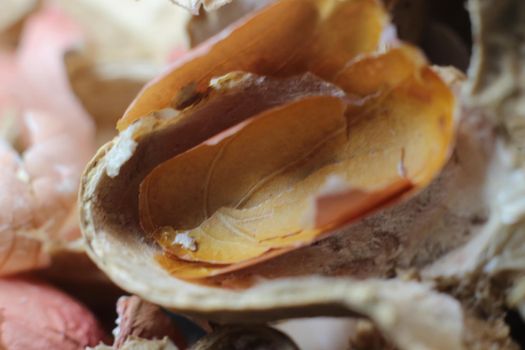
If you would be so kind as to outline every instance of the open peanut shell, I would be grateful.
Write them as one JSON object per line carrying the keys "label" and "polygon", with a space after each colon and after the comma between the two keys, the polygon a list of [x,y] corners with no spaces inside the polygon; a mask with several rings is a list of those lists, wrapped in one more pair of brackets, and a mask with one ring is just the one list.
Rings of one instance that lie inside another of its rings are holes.
{"label": "open peanut shell", "polygon": [[[491,282],[480,270],[494,234],[504,224],[491,216],[495,211],[489,198],[499,191],[492,174],[509,171],[509,165],[496,161],[515,151],[493,132],[496,124],[481,111],[458,100],[461,75],[453,70],[430,67],[419,50],[401,43],[384,43],[381,39],[388,19],[379,1],[303,1],[283,0],[250,14],[196,48],[144,88],[118,124],[119,135],[100,149],[85,171],[80,192],[81,224],[90,257],[119,287],[166,308],[220,322],[260,322],[303,316],[328,315],[370,318],[391,342],[401,349],[461,349],[496,341],[498,334],[486,335],[493,323],[478,318],[479,305],[466,304],[454,289],[462,283]],[[501,348],[513,345],[503,338]]]}

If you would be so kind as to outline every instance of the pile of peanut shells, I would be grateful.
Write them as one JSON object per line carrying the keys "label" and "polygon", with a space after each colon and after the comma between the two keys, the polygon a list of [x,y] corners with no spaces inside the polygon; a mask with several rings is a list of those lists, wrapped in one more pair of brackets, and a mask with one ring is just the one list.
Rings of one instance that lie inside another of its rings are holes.
{"label": "pile of peanut shells", "polygon": [[[9,78],[17,86],[16,109],[1,109],[0,125],[24,172],[13,165],[12,177],[33,185],[26,201],[55,215],[35,215],[26,226],[22,210],[4,219],[12,238],[5,255],[4,276],[30,271],[40,279],[58,286],[82,300],[104,324],[76,344],[95,346],[99,340],[113,345],[99,345],[96,349],[252,349],[519,349],[525,309],[524,256],[525,185],[521,133],[525,109],[525,3],[519,0],[418,1],[390,0],[174,1],[184,9],[168,3],[151,22],[155,32],[138,44],[133,34],[118,46],[102,45],[95,32],[86,41],[99,44],[79,49],[75,44],[82,35],[69,28],[87,21],[56,1],[27,13],[1,37],[0,44],[18,49]],[[25,126],[66,110],[93,126],[83,127],[86,156],[93,156],[81,177],[77,169],[86,161],[48,157],[57,170],[62,163],[74,170],[64,173],[38,171],[39,157],[25,156],[49,135],[64,134],[59,127],[45,134]],[[28,53],[37,52],[29,28],[20,36],[20,28],[38,24],[38,15],[53,41],[58,33],[71,33],[57,41],[54,59],[66,58],[45,78],[64,91],[60,100],[45,91]],[[42,174],[52,184],[81,181],[77,212],[74,193],[33,186]],[[103,334],[110,327],[116,297],[127,293],[135,295],[119,299],[117,324],[113,339]],[[37,200],[56,192],[64,211],[54,211],[51,200]],[[140,14],[129,15],[129,23],[141,23]],[[0,92],[0,106],[14,96]],[[159,32],[166,33],[165,41],[152,41]],[[162,19],[173,8],[175,20]],[[175,29],[161,23],[184,23]],[[134,34],[148,32],[142,23]],[[133,33],[132,24],[121,32]],[[0,324],[9,324],[7,313]],[[116,121],[117,135],[110,129]]]}

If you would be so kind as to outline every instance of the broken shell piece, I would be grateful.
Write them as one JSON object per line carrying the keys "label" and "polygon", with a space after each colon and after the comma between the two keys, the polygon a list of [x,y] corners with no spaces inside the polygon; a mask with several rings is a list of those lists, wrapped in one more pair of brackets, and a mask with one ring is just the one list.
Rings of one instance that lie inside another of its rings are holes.
{"label": "broken shell piece", "polygon": [[[157,240],[165,255],[158,255],[154,247],[144,243],[171,274],[179,278],[198,279],[234,272],[312,243],[382,207],[413,195],[423,188],[439,173],[450,153],[454,130],[454,98],[450,90],[416,49],[405,46],[394,47],[383,53],[356,55],[354,51],[360,48],[365,51],[377,44],[383,16],[368,2],[326,2],[318,9],[310,2],[285,1],[262,10],[217,43],[224,55],[232,40],[239,40],[256,24],[264,23],[273,14],[282,15],[280,6],[306,14],[322,10],[319,27],[312,37],[316,40],[333,34],[332,43],[314,44],[294,52],[299,63],[332,80],[333,84],[313,76],[308,72],[289,78],[270,78],[249,73],[235,72],[212,79],[203,91],[194,82],[183,87],[177,77],[202,76],[201,71],[193,71],[198,65],[212,63],[213,51],[197,56],[193,53],[144,90],[130,109],[135,112],[155,106],[157,110],[136,120],[98,155],[87,170],[82,191],[84,230],[89,241],[97,239],[100,230],[135,232],[137,236]],[[363,43],[341,48],[349,61],[342,65],[323,54],[339,49],[334,43],[344,39],[348,33],[334,31],[339,20],[336,10],[360,13],[378,22]],[[281,51],[271,54],[270,61],[290,52],[280,45]],[[166,96],[172,94],[172,109],[163,105]],[[170,81],[177,83],[168,94],[165,89]],[[293,34],[283,22],[281,33]],[[256,43],[264,48],[266,37]],[[258,61],[250,53],[248,62]],[[334,178],[341,185],[333,187]]]}
{"label": "broken shell piece", "polygon": [[[220,39],[192,52],[162,77],[145,88],[120,122],[120,128],[128,126],[107,153],[106,164],[98,163],[112,182],[129,181],[127,206],[138,200],[138,207],[128,209],[129,215],[136,215],[145,234],[159,242],[172,262],[166,266],[174,275],[184,278],[200,278],[235,271],[311,243],[340,227],[426,186],[445,164],[452,143],[454,99],[451,92],[435,72],[426,66],[425,60],[416,49],[401,46],[380,54],[364,55],[378,46],[385,15],[374,1],[314,2],[283,1],[263,9],[226,32]],[[286,76],[301,67],[334,82],[335,86],[307,75],[281,80],[237,73],[215,78],[208,76],[237,65],[253,71]],[[234,55],[232,44],[246,40],[246,35],[268,21],[276,21],[276,37],[261,36],[243,55]],[[313,42],[291,49],[278,41],[299,40],[297,28],[313,21],[320,23],[310,34]],[[336,176],[345,183],[345,188],[334,193],[323,193],[327,178]],[[344,18],[359,14],[371,20],[358,19],[345,31],[336,30]],[[120,173],[120,168],[132,161],[140,171],[128,176]],[[368,33],[358,42],[350,40],[356,28]],[[301,14],[290,23],[285,21],[286,9]],[[136,118],[135,114],[157,108],[147,116]],[[262,50],[269,45],[276,48],[268,52]],[[178,110],[167,113],[169,105]],[[210,72],[201,73],[207,65]],[[198,79],[185,85],[187,79]],[[293,60],[284,59],[292,53]],[[216,59],[226,63],[217,65]],[[250,99],[258,101],[248,105]]]}
{"label": "broken shell piece", "polygon": [[[482,1],[470,0],[470,9],[480,12],[479,22],[497,26],[495,31],[478,29],[475,39],[498,48],[489,55],[481,55],[469,74],[484,72],[471,80],[472,105],[497,110],[489,119],[485,115],[488,109],[463,111],[458,144],[446,168],[432,185],[412,200],[392,207],[326,239],[224,277],[213,287],[175,278],[160,267],[155,260],[161,251],[160,247],[145,237],[139,222],[138,197],[139,178],[145,178],[155,166],[169,159],[149,150],[164,149],[158,145],[160,133],[146,141],[147,135],[153,136],[158,125],[168,126],[172,117],[185,125],[184,113],[213,100],[214,89],[209,90],[208,77],[200,90],[196,78],[169,92],[169,84],[160,84],[156,103],[153,83],[147,99],[147,108],[136,116],[140,121],[125,129],[116,141],[101,150],[89,168],[83,184],[83,225],[92,258],[120,285],[168,308],[225,322],[262,321],[313,315],[345,315],[370,318],[388,342],[401,349],[458,349],[481,348],[517,349],[502,318],[505,297],[511,306],[523,308],[523,239],[523,196],[522,151],[513,134],[519,129],[519,107],[524,97],[520,87],[520,70],[519,33],[522,1]],[[431,282],[376,281],[371,276],[389,277],[399,272],[398,268],[410,268],[410,278],[427,279]],[[231,126],[227,125],[186,148],[190,150]],[[241,272],[256,282],[238,286]],[[154,107],[168,90],[171,100]],[[336,178],[327,188],[343,188]],[[166,113],[168,106],[181,107],[181,111]],[[184,130],[196,133],[206,123]],[[401,161],[398,173],[410,172]],[[337,278],[322,278],[319,274],[337,274]],[[491,90],[501,82],[506,89]],[[183,104],[171,104],[183,95]],[[206,274],[210,264],[198,267]],[[173,140],[166,149],[180,146]],[[478,48],[474,55],[489,52]],[[366,278],[360,282],[347,276]],[[448,294],[437,293],[434,289],[445,290]],[[331,254],[341,254],[337,262]],[[224,108],[218,115],[229,115]],[[231,291],[228,286],[245,289]],[[288,278],[295,274],[306,278]],[[138,161],[138,157],[155,159]],[[508,292],[514,279],[514,288]]]}
{"label": "broken shell piece", "polygon": [[[145,179],[170,162],[178,162],[184,156],[195,168],[186,168],[196,176],[185,179],[186,185],[174,194],[184,196],[192,186],[199,188],[201,176],[206,181],[207,175],[198,171],[200,158],[192,159],[192,152],[202,152],[202,160],[207,160],[205,151],[220,147],[225,140],[240,142],[242,132],[261,121],[269,124],[253,128],[253,133],[268,128],[285,134],[273,140],[269,131],[255,137],[255,146],[269,138],[269,150],[275,142],[286,142],[289,131],[305,129],[296,137],[311,135],[315,140],[302,142],[315,144],[316,130],[332,130],[357,128],[353,134],[359,150],[364,150],[363,157],[376,154],[367,164],[377,160],[379,169],[371,175],[379,177],[388,174],[384,184],[390,184],[390,180],[408,176],[416,186],[425,186],[441,168],[447,158],[452,137],[453,96],[437,75],[424,66],[424,61],[414,50],[399,48],[387,53],[354,60],[335,77],[346,84],[346,94],[334,85],[308,75],[281,80],[237,73],[215,80],[194,103],[185,104],[180,111],[163,109],[139,119],[101,150],[88,168],[82,189],[83,225],[91,256],[118,283],[163,305],[181,310],[214,313],[215,306],[233,313],[246,311],[221,302],[226,291],[217,294],[216,306],[197,305],[191,302],[188,293],[212,292],[207,287],[191,286],[166,273],[156,260],[160,251],[154,243],[145,240],[139,221],[147,230],[167,223],[157,221],[169,218],[192,221],[184,224],[190,227],[201,220],[203,215],[201,195],[184,199],[186,206],[176,210],[188,210],[188,215],[173,216],[170,207],[174,201],[160,201],[158,206],[150,204],[166,193],[160,192],[148,197]],[[188,278],[209,276],[211,270],[224,267],[202,258],[199,266],[172,256],[178,267],[172,273],[179,277],[184,272]],[[248,182],[239,192],[233,182],[220,187],[228,190],[221,196],[210,195],[209,199],[219,199],[218,203],[209,202],[208,210],[215,211],[224,205],[219,201],[232,191],[235,196],[231,201],[238,202],[253,185]],[[371,139],[392,144],[392,157],[386,163],[379,153],[367,148]],[[363,79],[368,85],[361,85],[350,80],[353,64],[367,68],[371,79]],[[296,122],[295,118],[311,113],[310,122],[291,127],[274,128],[274,117],[276,123]],[[437,153],[423,155],[410,149],[418,139]],[[169,291],[176,298],[170,301],[157,299],[157,290]],[[315,161],[308,175],[319,165],[329,164],[334,155],[327,151],[326,163]],[[293,149],[302,144],[289,139],[290,145],[280,148],[295,154]],[[208,242],[197,242],[195,253],[201,254]],[[373,75],[375,71],[369,67],[391,71],[393,75],[383,74]],[[242,268],[242,259],[235,257],[228,264],[235,262],[234,269]],[[403,108],[398,122],[389,125],[397,116],[397,107]],[[414,123],[401,119],[408,115],[418,116]],[[236,173],[221,170],[226,181]],[[272,258],[270,254],[255,253],[252,257]],[[347,125],[346,116],[357,116],[354,122]],[[388,110],[388,119],[374,114]],[[319,109],[324,112],[324,120],[315,115]],[[238,152],[254,144],[232,148]],[[262,195],[260,201],[280,197]],[[223,251],[227,254],[237,254],[227,246]],[[394,125],[407,127],[392,133]],[[404,163],[402,175],[398,173],[400,161]],[[383,119],[389,126],[380,132]],[[354,171],[363,174],[362,182],[372,174]],[[419,136],[413,140],[409,136],[412,131]],[[266,175],[254,172],[255,179]],[[253,170],[263,165],[253,162]],[[408,136],[409,143],[397,138]],[[354,198],[356,194],[350,191],[347,198]],[[301,212],[297,221],[300,225],[303,217]],[[390,194],[379,201],[391,200]],[[326,221],[337,223],[340,217]],[[141,207],[147,215],[138,214]],[[268,305],[268,314],[275,307]],[[183,101],[192,94],[186,92]],[[160,86],[153,84],[149,91]],[[292,112],[296,107],[301,113]],[[182,167],[178,176],[183,176]],[[374,127],[367,124],[377,122]]]}
{"label": "broken shell piece", "polygon": [[[238,73],[214,80],[203,100],[178,112],[143,118],[125,131],[107,154],[107,174],[112,182],[124,178],[140,186],[138,193],[128,192],[129,196],[137,196],[140,224],[147,234],[152,234],[170,256],[179,258],[167,266],[172,273],[183,278],[203,277],[231,272],[308,244],[339,227],[401,196],[425,186],[443,165],[449,153],[453,127],[452,118],[453,96],[437,75],[424,66],[423,60],[416,51],[408,48],[396,48],[384,54],[356,60],[335,77],[347,91],[349,97],[335,86],[307,75],[285,80],[271,79]],[[136,162],[142,171],[129,177],[120,173],[120,167],[130,161]],[[329,176],[339,177],[346,187],[327,193],[325,187]],[[222,110],[228,111],[227,117],[215,118]],[[373,152],[374,147],[382,147],[382,153]],[[235,174],[243,174],[244,181],[238,180]],[[385,78],[386,71],[392,72],[392,77]],[[216,237],[221,237],[222,243],[217,246]],[[148,158],[141,158],[147,148]],[[229,107],[238,100],[235,110]],[[208,264],[188,264],[183,261]],[[376,137],[376,143],[367,142]]]}
{"label": "broken shell piece", "polygon": [[[274,281],[258,280],[259,275],[242,276],[243,269],[310,245],[368,214],[417,194],[437,176],[448,159],[453,144],[455,101],[451,91],[416,49],[401,46],[377,53],[385,15],[376,1],[325,1],[323,7],[308,1],[283,1],[257,12],[176,63],[165,75],[148,85],[121,120],[119,136],[100,150],[86,170],[81,189],[82,225],[90,256],[120,286],[149,300],[176,311],[223,321],[259,321],[324,314],[362,316],[373,320],[388,339],[400,347],[462,349],[463,313],[455,299],[430,291],[430,287],[411,283],[318,278],[286,279],[286,269],[290,268],[283,258]],[[353,24],[370,34],[355,46],[353,40],[335,60],[332,56],[348,33],[339,28],[349,9],[361,18]],[[225,212],[259,228],[244,230],[213,214]],[[337,269],[330,265],[321,273],[336,274]],[[196,228],[209,224],[211,235]],[[308,263],[309,256],[304,255],[299,265]],[[379,239],[368,244],[383,246]],[[264,29],[276,35],[266,37]],[[339,19],[337,9],[346,14]],[[286,8],[299,16],[290,16]]]}

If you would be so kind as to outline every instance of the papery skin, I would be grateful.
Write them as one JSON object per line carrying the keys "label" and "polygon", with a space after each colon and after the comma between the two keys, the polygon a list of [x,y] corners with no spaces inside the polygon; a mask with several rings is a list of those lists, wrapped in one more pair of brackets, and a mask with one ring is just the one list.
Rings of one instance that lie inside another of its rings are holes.
{"label": "papery skin", "polygon": [[[347,1],[283,0],[261,9],[256,16],[248,16],[228,27],[218,35],[211,38],[170,66],[166,72],[146,85],[117,124],[118,131],[122,131],[134,121],[155,111],[169,107],[176,102],[178,93],[189,86],[194,86],[194,91],[203,92],[207,87],[210,79],[235,71],[245,71],[261,75],[276,77],[288,77],[309,71],[328,81],[336,74],[347,61],[361,54],[373,52],[377,49],[387,17],[379,0]],[[353,16],[352,28],[339,35],[340,29],[345,26],[346,15]],[[332,36],[338,40],[329,40]]]}
{"label": "papery skin", "polygon": [[136,296],[122,296],[117,303],[117,311],[118,315],[117,324],[117,328],[113,331],[115,336],[114,347],[121,348],[125,343],[134,338],[149,339],[162,339],[166,336],[177,345],[182,348],[187,347],[184,338],[170,318],[167,313],[158,306],[148,302]]}
{"label": "papery skin", "polygon": [[0,52],[0,124],[5,129],[0,138],[0,157],[4,171],[0,175],[0,205],[2,209],[0,213],[0,274],[8,274],[44,266],[49,262],[42,248],[44,241],[62,239],[71,232],[68,228],[62,233],[62,227],[75,207],[76,189],[82,168],[94,149],[94,126],[70,89],[63,60],[66,51],[78,46],[82,41],[82,34],[75,25],[56,8],[46,8],[28,19],[22,36],[21,43],[16,53]]}
{"label": "papery skin", "polygon": [[[450,153],[453,134],[453,113],[454,99],[450,90],[436,74],[425,65],[424,58],[414,49],[400,46],[381,54],[365,56],[347,64],[336,77],[336,82],[351,96],[363,99],[347,103],[337,98],[318,100],[312,97],[297,97],[297,101],[252,116],[244,122],[222,132],[158,165],[142,182],[139,197],[140,223],[147,234],[159,229],[162,236],[160,240],[154,235],[168,253],[182,260],[219,264],[241,263],[245,268],[249,259],[267,254],[275,257],[280,249],[290,246],[295,249],[360,219],[399,198],[407,198],[426,186],[442,168]],[[183,233],[195,242],[195,247],[189,250],[172,243],[175,235]],[[309,218],[307,197],[315,201],[313,224],[302,224]],[[241,268],[233,266],[209,273],[215,275]],[[193,119],[191,106],[182,112],[189,121]],[[245,74],[244,80],[264,81],[264,78]],[[195,106],[196,111],[212,101],[211,97]],[[288,84],[298,77],[276,81],[272,84]],[[211,108],[207,120],[220,120]],[[200,265],[194,277],[199,278],[203,269]],[[185,270],[183,278],[191,278],[192,274]],[[334,180],[340,186],[329,186]],[[181,277],[174,267],[171,272]],[[254,258],[252,264],[262,261]]]}
{"label": "papery skin", "polygon": [[105,335],[92,314],[83,306],[70,297],[54,288],[41,282],[19,278],[0,279],[0,348],[7,350],[48,350],[52,349],[69,350],[80,350],[89,345],[95,345],[104,339]]}

